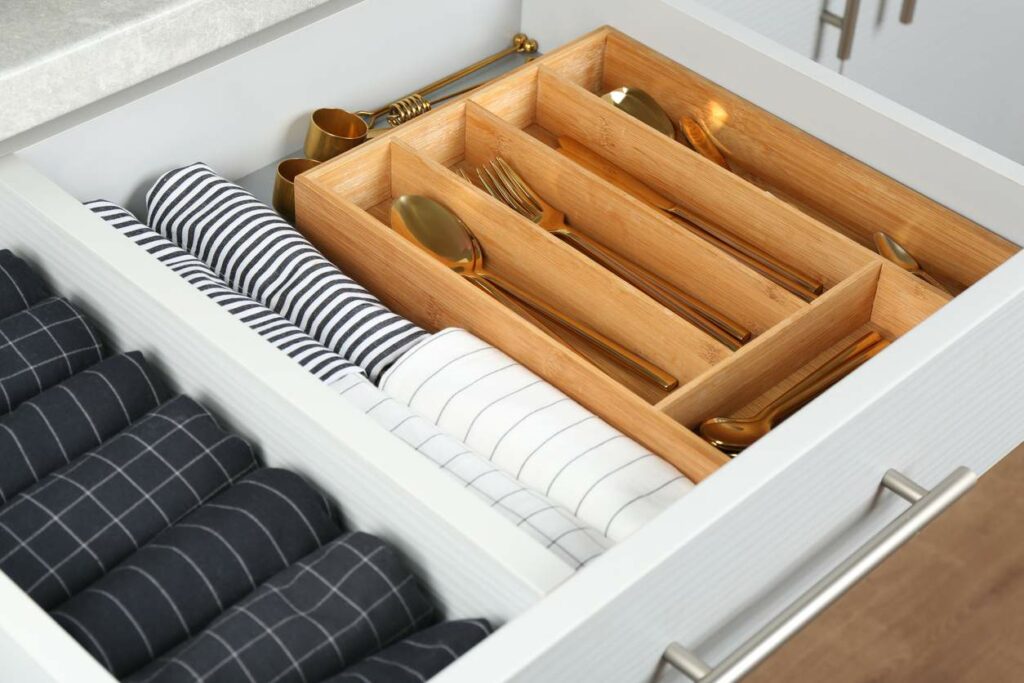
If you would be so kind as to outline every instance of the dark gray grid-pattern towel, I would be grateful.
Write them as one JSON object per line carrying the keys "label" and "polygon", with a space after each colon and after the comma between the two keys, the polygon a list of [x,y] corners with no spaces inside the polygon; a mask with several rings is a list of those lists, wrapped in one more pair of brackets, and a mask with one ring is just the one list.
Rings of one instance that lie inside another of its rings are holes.
{"label": "dark gray grid-pattern towel", "polygon": [[30,307],[51,295],[49,290],[37,273],[28,266],[24,261],[6,249],[0,251],[0,319]]}
{"label": "dark gray grid-pattern towel", "polygon": [[302,683],[320,681],[426,625],[434,618],[432,606],[392,549],[375,537],[356,532],[337,539],[276,576],[214,621],[204,632],[126,680],[132,683],[169,683],[181,681],[212,683],[250,681],[261,683]]}
{"label": "dark gray grid-pattern towel", "polygon": [[284,317],[249,297],[233,290],[205,264],[164,237],[141,223],[128,210],[103,200],[97,200],[84,204],[90,209],[185,280],[231,313],[319,379],[329,384],[351,374],[363,375],[363,370],[325,347]]}
{"label": "dark gray grid-pattern towel", "polygon": [[0,320],[0,415],[12,410],[25,400],[58,383],[102,359],[104,347],[95,332],[78,311],[62,298],[48,298],[31,307]]}
{"label": "dark gray grid-pattern towel", "polygon": [[172,396],[164,383],[152,370],[140,352],[132,352],[103,360],[25,402],[0,420],[0,505],[10,500],[13,496],[112,436]]}
{"label": "dark gray grid-pattern towel", "polygon": [[341,534],[323,497],[300,477],[283,469],[259,469],[152,539],[146,545],[50,614],[113,674],[122,678],[194,635],[224,611],[268,579]]}
{"label": "dark gray grid-pattern towel", "polygon": [[175,397],[108,441],[30,487],[0,509],[0,568],[46,610],[51,608],[93,582],[158,533],[256,467],[251,447],[240,439],[225,432],[203,408],[187,397]]}
{"label": "dark gray grid-pattern towel", "polygon": [[198,163],[168,172],[159,178],[147,195],[149,226],[204,262],[236,291],[247,295],[284,316],[328,348],[362,367],[373,382],[409,348],[426,335],[425,331],[386,308],[373,295],[334,266],[293,227],[242,188],[217,175],[207,165]]}
{"label": "dark gray grid-pattern towel", "polygon": [[338,675],[328,679],[322,683],[424,683],[473,647],[491,633],[489,622],[482,620],[461,620],[441,623],[410,636],[382,651],[369,657]]}

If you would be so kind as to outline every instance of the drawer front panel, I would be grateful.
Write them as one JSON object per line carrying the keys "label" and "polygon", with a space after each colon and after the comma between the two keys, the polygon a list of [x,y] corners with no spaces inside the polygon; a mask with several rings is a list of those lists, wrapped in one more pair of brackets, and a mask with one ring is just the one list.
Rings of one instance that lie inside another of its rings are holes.
{"label": "drawer front panel", "polygon": [[481,680],[646,682],[657,675],[677,676],[658,663],[665,647],[673,639],[695,651],[713,665],[906,507],[904,501],[880,494],[879,484],[886,469],[895,468],[930,488],[961,464],[980,474],[1024,439],[1024,363],[1007,351],[1024,332],[1024,256],[1017,256],[900,340],[889,349],[703,483],[695,492],[490,639],[438,679],[446,683]]}

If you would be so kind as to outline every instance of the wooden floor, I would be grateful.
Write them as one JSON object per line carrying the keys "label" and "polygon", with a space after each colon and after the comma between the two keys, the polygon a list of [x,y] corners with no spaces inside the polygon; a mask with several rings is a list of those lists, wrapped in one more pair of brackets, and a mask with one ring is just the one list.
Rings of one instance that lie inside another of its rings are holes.
{"label": "wooden floor", "polygon": [[745,683],[1024,683],[1024,446],[1020,447],[979,480],[979,484],[967,495],[745,679]]}

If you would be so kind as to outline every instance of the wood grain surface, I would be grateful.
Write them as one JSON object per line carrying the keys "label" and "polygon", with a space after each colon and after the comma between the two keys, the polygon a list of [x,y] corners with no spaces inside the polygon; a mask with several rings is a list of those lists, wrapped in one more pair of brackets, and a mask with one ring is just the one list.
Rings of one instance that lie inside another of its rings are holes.
{"label": "wood grain surface", "polygon": [[982,477],[977,487],[851,591],[747,678],[748,683],[975,683],[1014,683],[1024,680],[1024,456],[1024,444]]}

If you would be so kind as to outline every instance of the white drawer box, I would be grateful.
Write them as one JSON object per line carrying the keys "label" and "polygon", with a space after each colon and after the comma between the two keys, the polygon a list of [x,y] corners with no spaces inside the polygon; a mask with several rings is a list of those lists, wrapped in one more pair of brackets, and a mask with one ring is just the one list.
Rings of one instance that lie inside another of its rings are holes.
{"label": "white drawer box", "polygon": [[[1024,256],[1015,256],[721,470],[645,528],[576,574],[409,449],[348,406],[210,301],[82,208],[78,201],[102,197],[140,209],[141,193],[162,170],[201,159],[230,177],[243,177],[300,147],[306,112],[321,105],[369,108],[491,51],[521,28],[549,49],[602,24],[611,24],[764,108],[1017,243],[1024,241],[1024,170],[686,1],[598,2],[368,0],[230,57],[138,88],[101,114],[38,140],[12,141],[25,145],[0,163],[0,243],[35,261],[56,288],[93,314],[118,348],[142,348],[166,368],[178,386],[211,406],[260,447],[268,463],[303,471],[336,499],[352,526],[380,534],[402,549],[451,616],[484,615],[504,626],[436,679],[445,683],[492,681],[648,681],[660,674],[662,652],[671,640],[696,649],[706,661],[716,662],[893,516],[903,504],[877,494],[882,474],[894,467],[928,487],[962,464],[981,474],[1024,438],[1024,363],[1012,351],[1024,329]],[[25,596],[0,576],[0,661],[13,681],[111,681],[110,677]]]}

